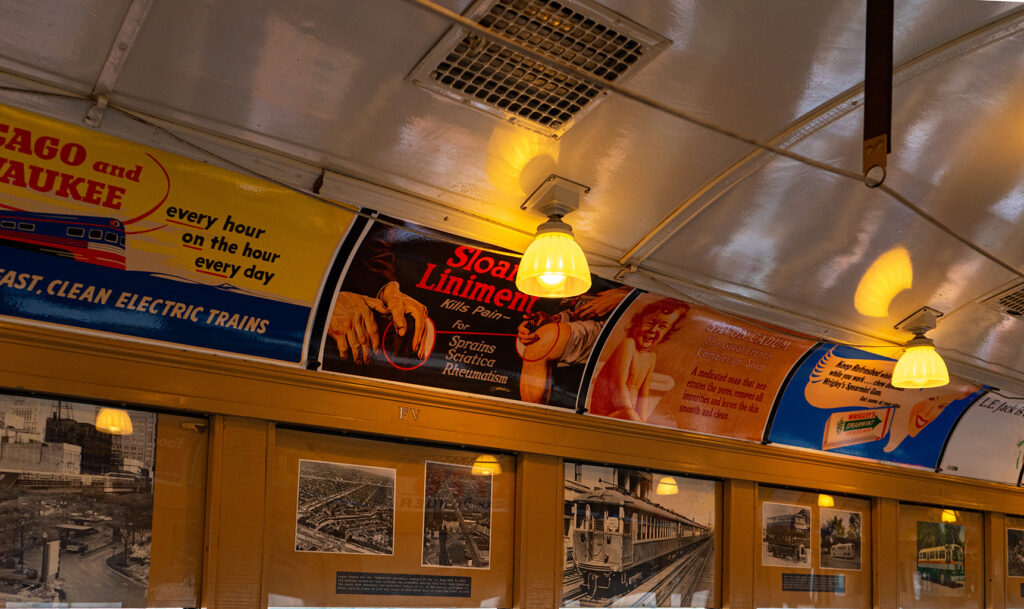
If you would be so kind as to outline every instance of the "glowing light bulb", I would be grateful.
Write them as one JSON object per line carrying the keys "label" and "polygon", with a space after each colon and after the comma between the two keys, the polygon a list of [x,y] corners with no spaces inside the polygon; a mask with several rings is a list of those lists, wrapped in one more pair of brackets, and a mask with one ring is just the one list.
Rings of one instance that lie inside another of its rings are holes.
{"label": "glowing light bulb", "polygon": [[554,217],[540,226],[536,237],[522,257],[516,279],[516,286],[523,293],[540,297],[561,298],[579,295],[587,291],[591,285],[591,279],[586,259],[582,249],[574,239],[570,227],[558,217]]}
{"label": "glowing light bulb", "polygon": [[934,346],[924,344],[907,347],[894,369],[891,383],[893,387],[915,389],[931,388],[943,386],[949,383],[948,371],[942,359],[935,350]]}
{"label": "glowing light bulb", "polygon": [[550,273],[546,273],[538,276],[538,280],[546,286],[552,288],[556,287],[566,281],[566,276],[562,274]]}

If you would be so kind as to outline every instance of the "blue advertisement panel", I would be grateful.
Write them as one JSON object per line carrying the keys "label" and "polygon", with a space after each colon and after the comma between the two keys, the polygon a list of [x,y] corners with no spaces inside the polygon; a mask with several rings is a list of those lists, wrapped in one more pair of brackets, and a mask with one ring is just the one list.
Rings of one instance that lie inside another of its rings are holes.
{"label": "blue advertisement panel", "polygon": [[897,389],[890,384],[894,360],[849,347],[826,344],[812,352],[793,373],[780,398],[769,435],[769,442],[911,466],[935,468],[951,429],[964,411],[982,392],[982,387],[951,376],[949,385],[931,389]]}
{"label": "blue advertisement panel", "polygon": [[16,109],[0,106],[0,315],[289,362],[300,363],[312,308],[335,250],[355,215],[350,212],[320,203],[286,189],[211,166]]}

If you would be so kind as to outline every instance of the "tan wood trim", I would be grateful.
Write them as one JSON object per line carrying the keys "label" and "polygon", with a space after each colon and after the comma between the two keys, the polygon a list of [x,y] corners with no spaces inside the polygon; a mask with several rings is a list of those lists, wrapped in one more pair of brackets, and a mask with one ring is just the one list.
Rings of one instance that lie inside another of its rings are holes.
{"label": "tan wood trim", "polygon": [[[151,405],[190,411],[258,418],[286,423],[532,453],[800,487],[840,493],[912,500],[968,509],[1017,512],[1024,492],[1014,487],[821,454],[724,439],[480,397],[196,353],[176,352],[163,347],[94,337],[88,339],[65,332],[0,322],[0,350],[9,356],[0,365],[0,387],[92,399]],[[417,418],[401,416],[410,408],[419,409]]]}
{"label": "tan wood trim", "polygon": [[1004,514],[988,512],[983,514],[984,538],[983,551],[986,577],[985,582],[985,609],[1006,609],[1006,572],[1005,563],[1007,554],[1006,541],[1006,518]]}
{"label": "tan wood trim", "polygon": [[221,471],[217,545],[213,552],[212,560],[216,561],[216,579],[211,587],[213,591],[212,601],[208,606],[215,609],[249,609],[262,606],[263,532],[265,528],[266,469],[268,424],[263,421],[226,416],[223,431],[223,451]]}
{"label": "tan wood trim", "polygon": [[514,591],[514,607],[526,609],[549,607],[554,608],[560,606],[563,561],[562,508],[564,479],[560,459],[546,455],[520,454],[517,461],[516,509]]}
{"label": "tan wood trim", "polygon": [[723,541],[724,551],[722,575],[722,606],[726,609],[752,609],[754,605],[754,593],[755,571],[761,553],[755,549],[759,535],[756,529],[757,507],[757,484],[742,480],[726,480],[724,484],[723,503]]}
{"label": "tan wood trim", "polygon": [[260,591],[260,609],[267,609],[269,602],[269,594],[268,575],[271,562],[271,553],[266,549],[270,547],[271,527],[266,526],[266,518],[271,514],[274,489],[273,484],[276,442],[276,429],[275,424],[271,422],[267,427],[265,456],[264,499],[263,511],[264,517],[264,525],[262,529],[262,541]]}
{"label": "tan wood trim", "polygon": [[873,608],[878,609],[888,609],[898,607],[898,541],[899,526],[898,513],[899,505],[897,500],[883,498],[872,501],[872,572]]}
{"label": "tan wood trim", "polygon": [[212,607],[217,577],[217,553],[221,494],[220,494],[223,457],[224,417],[219,415],[210,417],[209,428],[209,446],[207,468],[207,482],[204,527],[204,549],[202,563],[203,568],[202,573],[200,602],[202,607]]}

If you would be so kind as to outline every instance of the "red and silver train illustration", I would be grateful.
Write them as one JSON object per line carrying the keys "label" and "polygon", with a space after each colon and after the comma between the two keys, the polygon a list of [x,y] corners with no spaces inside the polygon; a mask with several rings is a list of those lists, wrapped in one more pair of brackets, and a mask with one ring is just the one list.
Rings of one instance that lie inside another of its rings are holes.
{"label": "red and silver train illustration", "polygon": [[87,216],[0,210],[0,244],[73,259],[79,261],[124,270],[126,265],[125,229],[123,223],[115,219],[97,216]]}
{"label": "red and silver train illustration", "polygon": [[572,541],[573,558],[582,577],[586,592],[592,597],[612,595],[634,587],[655,569],[668,564],[710,538],[711,531],[708,527],[649,501],[625,493],[623,488],[607,487],[577,499],[572,507],[572,520],[569,533]]}

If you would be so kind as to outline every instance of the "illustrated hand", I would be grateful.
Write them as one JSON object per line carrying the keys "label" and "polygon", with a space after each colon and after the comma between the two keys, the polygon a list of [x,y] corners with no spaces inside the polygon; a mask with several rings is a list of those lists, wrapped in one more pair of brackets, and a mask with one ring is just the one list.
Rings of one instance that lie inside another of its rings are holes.
{"label": "illustrated hand", "polygon": [[542,311],[535,311],[537,312],[528,313],[523,316],[523,320],[517,328],[517,339],[523,346],[527,346],[537,341],[540,337],[536,334],[536,330],[543,325],[560,321],[560,315],[550,315]]}
{"label": "illustrated hand", "polygon": [[415,325],[412,346],[420,360],[426,359],[427,355],[428,341],[426,340],[428,328],[428,319],[426,306],[402,292],[397,282],[391,281],[379,292],[379,298],[386,308],[386,312],[390,314],[397,333],[404,337],[407,329],[405,314],[412,315]]}
{"label": "illustrated hand", "polygon": [[342,359],[350,359],[360,366],[369,363],[373,353],[380,351],[380,340],[378,328],[372,312],[387,313],[385,305],[378,299],[350,292],[338,292],[333,313],[328,328],[328,335],[335,340]]}
{"label": "illustrated hand", "polygon": [[628,287],[620,287],[602,291],[597,294],[594,298],[574,312],[573,317],[580,320],[604,316],[617,306],[622,300],[632,289]]}

